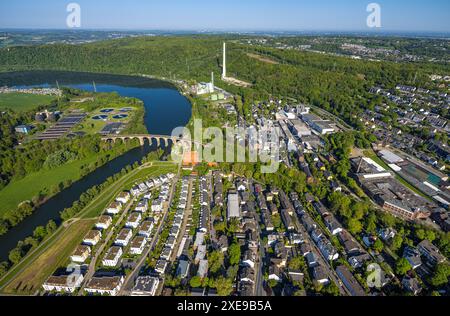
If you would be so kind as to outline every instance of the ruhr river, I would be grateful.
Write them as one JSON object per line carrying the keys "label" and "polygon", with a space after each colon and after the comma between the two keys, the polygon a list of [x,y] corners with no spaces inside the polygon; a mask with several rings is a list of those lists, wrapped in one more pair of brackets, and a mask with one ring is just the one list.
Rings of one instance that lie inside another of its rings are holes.
{"label": "ruhr river", "polygon": [[[97,92],[116,92],[125,97],[133,97],[143,101],[145,109],[145,123],[149,133],[159,135],[170,135],[173,129],[187,124],[191,116],[191,106],[188,100],[170,83],[140,77],[70,72],[40,71],[36,72],[20,72],[0,74],[0,86],[15,86],[19,87],[42,86],[55,86],[57,81],[60,86],[67,86],[90,91],[94,91],[94,81]],[[64,209],[69,207],[78,200],[81,194],[93,186],[101,184],[109,177],[119,172],[122,168],[139,161],[157,147],[152,144],[147,144],[142,147],[136,148],[111,161],[75,183],[69,188],[59,193],[40,207],[36,209],[34,213],[4,235],[0,237],[0,261],[7,260],[9,251],[15,247],[19,241],[31,236],[36,227],[46,225],[49,220],[53,220],[60,224],[60,212]]]}

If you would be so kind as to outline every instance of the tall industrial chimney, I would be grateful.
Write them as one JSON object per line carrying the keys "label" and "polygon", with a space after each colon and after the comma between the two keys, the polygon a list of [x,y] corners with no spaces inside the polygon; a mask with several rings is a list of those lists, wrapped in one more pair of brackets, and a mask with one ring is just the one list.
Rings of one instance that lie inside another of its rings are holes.
{"label": "tall industrial chimney", "polygon": [[226,44],[224,41],[223,46],[223,69],[222,78],[226,78],[226,70],[227,72],[226,65]]}

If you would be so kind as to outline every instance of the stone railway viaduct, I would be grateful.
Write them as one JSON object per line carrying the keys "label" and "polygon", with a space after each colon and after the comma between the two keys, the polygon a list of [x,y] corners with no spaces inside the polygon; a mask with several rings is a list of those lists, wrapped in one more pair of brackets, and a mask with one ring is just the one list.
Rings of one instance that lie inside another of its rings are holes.
{"label": "stone railway viaduct", "polygon": [[117,140],[121,140],[124,142],[131,140],[138,139],[142,147],[145,145],[145,141],[148,141],[151,145],[153,142],[154,139],[159,148],[164,142],[165,147],[171,144],[177,144],[181,143],[186,146],[192,146],[192,144],[198,145],[202,145],[202,143],[195,141],[183,139],[182,137],[162,135],[152,135],[143,134],[139,135],[111,135],[103,137],[102,138],[103,141],[111,142],[115,143]]}

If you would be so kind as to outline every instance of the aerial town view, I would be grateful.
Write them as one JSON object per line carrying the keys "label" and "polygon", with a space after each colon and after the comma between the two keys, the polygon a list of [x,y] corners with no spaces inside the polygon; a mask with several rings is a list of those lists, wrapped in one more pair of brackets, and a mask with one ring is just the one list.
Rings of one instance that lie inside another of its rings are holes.
{"label": "aerial town view", "polygon": [[[331,297],[450,297],[450,3],[446,1],[290,1],[214,1],[208,4],[196,0],[136,1],[102,1],[21,0],[0,2],[0,298],[32,296],[50,299],[111,296],[184,299],[167,303],[175,311],[277,311],[277,298],[294,302],[320,297],[316,304]],[[192,303],[220,297],[222,303]]]}

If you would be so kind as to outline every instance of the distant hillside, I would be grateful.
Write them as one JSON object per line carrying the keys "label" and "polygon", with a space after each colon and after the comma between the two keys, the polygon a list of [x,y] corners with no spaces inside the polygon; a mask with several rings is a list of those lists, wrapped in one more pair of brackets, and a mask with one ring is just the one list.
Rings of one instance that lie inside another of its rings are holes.
{"label": "distant hillside", "polygon": [[[124,74],[144,74],[159,77],[193,80],[209,80],[211,72],[215,72],[217,84],[241,95],[245,104],[269,95],[280,96],[288,96],[323,107],[350,122],[357,111],[364,107],[370,98],[367,92],[372,85],[383,85],[391,89],[397,84],[413,84],[426,87],[430,83],[428,75],[438,71],[450,71],[434,64],[374,62],[292,50],[287,51],[236,44],[237,37],[209,36],[181,36],[177,37],[147,37],[113,40],[81,45],[51,45],[0,49],[0,71],[29,70],[41,69],[82,71]],[[231,87],[220,81],[222,53],[221,44],[225,39],[229,44],[227,69],[230,76],[253,83],[253,88],[249,89]],[[260,55],[260,60],[253,58]]]}

